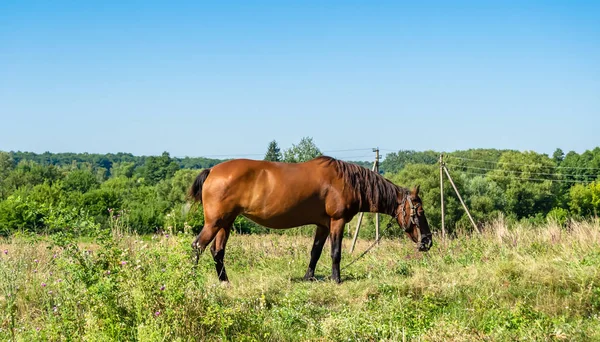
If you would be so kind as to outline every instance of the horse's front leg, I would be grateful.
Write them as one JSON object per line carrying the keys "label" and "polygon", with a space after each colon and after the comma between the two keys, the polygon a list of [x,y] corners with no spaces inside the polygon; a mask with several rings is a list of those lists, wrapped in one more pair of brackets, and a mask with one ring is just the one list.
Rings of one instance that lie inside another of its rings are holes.
{"label": "horse's front leg", "polygon": [[330,232],[331,247],[332,267],[332,280],[338,283],[341,283],[340,270],[340,266],[342,246],[342,240],[344,231],[345,223],[344,219],[334,220],[332,219],[331,223]]}

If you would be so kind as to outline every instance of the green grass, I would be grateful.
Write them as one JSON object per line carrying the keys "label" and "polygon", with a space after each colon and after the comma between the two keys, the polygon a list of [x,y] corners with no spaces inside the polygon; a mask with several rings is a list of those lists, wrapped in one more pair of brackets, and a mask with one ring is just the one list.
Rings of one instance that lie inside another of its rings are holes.
{"label": "green grass", "polygon": [[[286,341],[309,340],[325,341],[372,340],[470,341],[477,340],[600,340],[600,222],[575,223],[567,230],[551,223],[539,228],[507,227],[501,221],[486,227],[483,235],[464,235],[445,241],[435,240],[435,246],[427,253],[419,253],[408,239],[385,240],[359,261],[342,270],[343,283],[339,285],[327,280],[332,271],[329,244],[324,250],[316,270],[317,282],[301,281],[307,266],[312,241],[308,237],[281,235],[251,236],[231,235],[225,259],[231,284],[218,283],[210,253],[203,254],[197,269],[192,268],[191,236],[185,235],[147,239],[134,236],[80,243],[79,249],[51,247],[48,242],[13,239],[0,243],[0,250],[9,252],[0,256],[0,340],[35,341],[79,340],[94,341],[136,340],[151,341],[227,340],[234,341]],[[372,241],[359,240],[353,256],[348,253],[351,238],[344,240],[342,267],[368,247]]]}

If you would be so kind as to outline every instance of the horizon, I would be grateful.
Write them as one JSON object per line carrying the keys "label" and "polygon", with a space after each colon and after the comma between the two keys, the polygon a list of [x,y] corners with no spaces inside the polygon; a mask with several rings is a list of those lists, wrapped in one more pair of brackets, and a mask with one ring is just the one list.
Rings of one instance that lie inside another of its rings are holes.
{"label": "horizon", "polygon": [[[169,153],[170,157],[182,159],[187,158],[201,158],[219,160],[223,160],[239,158],[258,159],[263,159],[267,151],[266,147],[264,153],[235,154],[233,155],[196,155],[198,156],[188,155],[182,156],[174,155],[169,151],[164,151],[157,154],[139,154],[123,151],[99,153],[83,152],[73,152],[69,151],[61,152],[57,152],[49,151],[39,152],[19,150],[4,150],[0,149],[0,152],[15,153],[33,153],[39,155],[47,153],[54,154],[83,154],[106,155],[110,154],[115,155],[120,153],[125,154],[129,154],[135,157],[144,157],[159,156],[165,152]],[[344,160],[362,162],[372,162],[375,158],[375,151],[372,151],[372,148],[363,148],[361,149],[335,150],[325,151],[321,149],[322,155],[328,156]],[[430,151],[446,155],[447,154],[472,150],[489,150],[525,152],[534,152],[552,158],[552,153],[543,153],[538,151],[528,150],[503,149],[489,148],[474,148],[460,149],[449,151],[423,150],[402,150],[380,149],[380,160],[386,159],[387,155],[391,153],[397,153],[403,151],[413,151],[418,153]],[[574,152],[580,155],[587,151],[592,151],[600,146],[600,145],[580,152],[561,149],[566,157],[569,152]],[[282,153],[287,147],[279,146]],[[344,155],[344,153],[350,153],[352,156]],[[356,154],[366,153],[360,156],[356,156]],[[365,159],[355,159],[357,158],[367,158]]]}
{"label": "horizon", "polygon": [[275,139],[283,150],[308,135],[322,151],[365,150],[364,154],[339,153],[333,157],[359,156],[367,159],[371,148],[441,152],[485,148],[534,152],[550,155],[558,148],[580,154],[597,146],[600,117],[600,4],[581,1],[507,4],[503,2],[456,2],[428,1],[417,4],[386,1],[364,3],[328,2],[279,3],[269,2],[216,4],[181,2],[176,4],[104,2],[100,4],[56,2],[23,2],[1,5],[0,48],[0,120],[5,128],[0,137],[0,150],[63,153],[131,153],[135,155],[158,155],[167,150],[173,157],[263,155],[270,141]]}

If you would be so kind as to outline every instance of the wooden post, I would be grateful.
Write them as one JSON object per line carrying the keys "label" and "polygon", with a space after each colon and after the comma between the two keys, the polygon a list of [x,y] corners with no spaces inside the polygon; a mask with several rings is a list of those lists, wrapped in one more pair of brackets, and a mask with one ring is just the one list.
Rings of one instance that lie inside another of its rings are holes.
{"label": "wooden post", "polygon": [[[365,212],[359,212],[358,220],[350,250],[350,253],[352,253],[354,249],[360,227],[364,213]],[[379,168],[379,149],[377,148],[372,150],[377,153],[376,154],[376,158],[373,165],[372,170],[372,171],[377,172],[378,172]],[[379,215],[380,214],[376,213],[376,241],[380,240],[379,239]]]}
{"label": "wooden post", "polygon": [[[379,244],[380,230],[380,226],[379,213],[376,213],[375,215],[376,239],[377,244]],[[375,153],[376,151],[376,157],[373,169],[378,175],[379,173],[379,148],[373,149]]]}
{"label": "wooden post", "polygon": [[471,216],[469,211],[458,191],[447,169],[444,164],[443,168],[450,181],[450,182],[454,189],[470,220],[473,226],[478,233],[481,233],[478,228]]}
{"label": "wooden post", "polygon": [[364,212],[360,212],[358,218],[358,220],[354,235],[353,240],[351,246],[350,253],[352,253],[354,249],[356,242],[358,234],[363,216]]}
{"label": "wooden post", "polygon": [[440,154],[440,160],[439,158],[440,166],[440,186],[441,208],[441,215],[442,239],[445,239],[446,234],[445,233],[445,219],[444,202],[444,198],[443,177],[443,154]]}

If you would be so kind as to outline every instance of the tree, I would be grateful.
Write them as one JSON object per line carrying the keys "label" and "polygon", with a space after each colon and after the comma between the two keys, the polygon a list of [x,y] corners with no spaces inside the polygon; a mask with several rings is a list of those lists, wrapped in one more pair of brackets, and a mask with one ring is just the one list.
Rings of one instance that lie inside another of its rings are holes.
{"label": "tree", "polygon": [[71,171],[64,179],[63,186],[66,191],[77,191],[85,193],[100,186],[100,182],[96,178],[92,172],[86,169]]}
{"label": "tree", "polygon": [[303,137],[297,146],[293,144],[290,149],[285,150],[284,155],[284,161],[286,162],[295,163],[304,162],[315,158],[322,155],[322,153],[318,147],[316,146],[311,137]]}
{"label": "tree", "polygon": [[4,198],[4,194],[5,190],[3,190],[5,186],[5,180],[8,175],[13,168],[13,160],[11,157],[11,155],[5,152],[0,151],[0,200]]}
{"label": "tree", "polygon": [[401,150],[396,153],[394,152],[387,154],[385,160],[381,164],[381,169],[385,172],[389,172],[396,173],[402,170],[406,165],[411,164],[426,164],[430,165],[438,163],[439,153],[433,151],[429,151],[419,152],[411,150]]}
{"label": "tree", "polygon": [[552,157],[556,165],[561,165],[560,164],[564,159],[565,156],[563,150],[559,148],[557,148],[554,152]]}
{"label": "tree", "polygon": [[5,152],[0,151],[0,176],[2,176],[8,173],[13,167],[13,160],[10,154]]}
{"label": "tree", "polygon": [[533,152],[504,152],[500,158],[497,169],[488,174],[491,180],[495,181],[505,192],[506,202],[506,209],[515,214],[517,218],[533,217],[537,214],[542,214],[544,217],[560,200],[560,185],[551,181],[557,178],[553,174],[555,167],[554,161],[546,155]]}
{"label": "tree", "polygon": [[600,209],[600,182],[593,182],[587,185],[575,184],[570,190],[570,199],[569,206],[573,212],[581,216],[590,216],[592,215],[597,216]]}
{"label": "tree", "polygon": [[135,163],[131,162],[116,162],[118,163],[113,163],[110,172],[111,173],[111,177],[115,178],[118,177],[122,177],[131,178],[133,175],[135,167]]}
{"label": "tree", "polygon": [[274,140],[269,143],[269,144],[264,160],[268,161],[279,162],[283,159],[280,149],[276,141]]}
{"label": "tree", "polygon": [[503,190],[491,179],[482,175],[480,176],[473,176],[462,173],[460,178],[464,185],[463,197],[475,222],[479,223],[491,220],[498,217],[503,211],[506,206],[506,201]]}
{"label": "tree", "polygon": [[157,184],[161,180],[166,179],[172,177],[179,168],[179,166],[176,162],[172,160],[168,152],[163,152],[163,154],[159,157],[152,156],[147,158],[143,172],[143,177],[149,184],[153,185]]}

